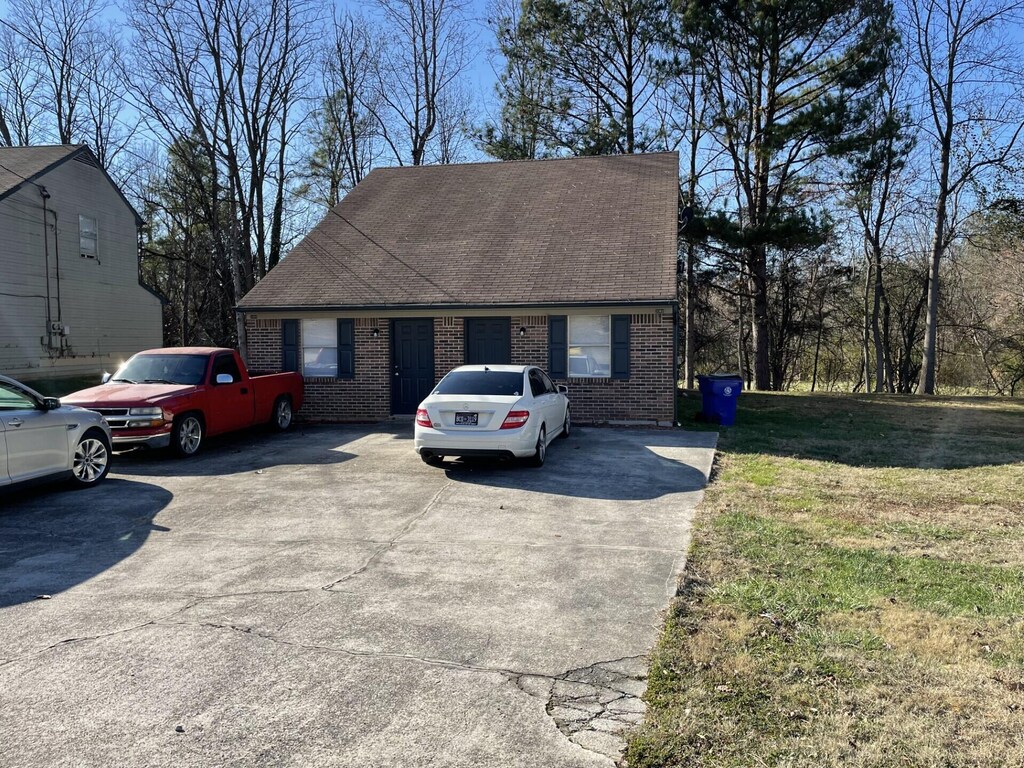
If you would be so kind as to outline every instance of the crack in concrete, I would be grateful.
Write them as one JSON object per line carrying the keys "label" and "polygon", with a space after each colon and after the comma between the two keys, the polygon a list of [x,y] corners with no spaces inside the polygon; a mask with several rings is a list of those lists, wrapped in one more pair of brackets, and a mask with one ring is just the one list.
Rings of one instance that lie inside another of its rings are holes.
{"label": "crack in concrete", "polygon": [[[475,664],[412,654],[364,650],[297,642],[248,626],[208,621],[170,621],[175,617],[214,597],[199,597],[169,613],[135,625],[104,633],[63,639],[44,648],[0,662],[1,668],[70,644],[99,640],[130,633],[150,626],[203,628],[230,631],[291,648],[335,654],[353,658],[381,659],[414,662],[428,666],[501,676],[521,691],[545,702],[545,710],[560,732],[579,747],[619,762],[624,753],[626,731],[642,722],[646,708],[641,698],[646,686],[647,660],[645,656],[628,656],[592,664],[556,675]],[[232,593],[245,595],[262,593]]]}
{"label": "crack in concrete", "polygon": [[14,663],[36,657],[63,646],[75,643],[99,640],[136,631],[145,627],[158,625],[173,617],[182,613],[198,604],[202,600],[196,600],[169,613],[132,626],[97,634],[66,638],[39,649],[0,662],[0,669]]}
{"label": "crack in concrete", "polygon": [[626,732],[643,721],[646,707],[641,697],[646,689],[647,660],[645,656],[630,656],[581,667],[552,678],[541,675],[525,674],[513,680],[516,686],[528,694],[546,700],[545,709],[561,733],[578,746],[620,762],[623,758]]}
{"label": "crack in concrete", "polygon": [[433,496],[419,513],[412,517],[402,528],[398,534],[374,551],[360,567],[337,580],[322,587],[323,591],[330,591],[339,585],[348,581],[366,571],[381,556],[390,549],[413,528],[416,523],[429,513],[446,491],[454,485],[451,481],[447,481]]}

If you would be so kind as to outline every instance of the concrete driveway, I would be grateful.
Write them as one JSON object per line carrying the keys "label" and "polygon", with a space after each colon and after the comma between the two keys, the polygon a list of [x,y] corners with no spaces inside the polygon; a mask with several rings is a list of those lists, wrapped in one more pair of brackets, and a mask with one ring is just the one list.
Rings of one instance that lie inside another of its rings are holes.
{"label": "concrete driveway", "polygon": [[5,766],[475,766],[610,767],[622,747],[621,731],[642,718],[646,663],[687,551],[691,516],[711,467],[715,435],[674,431],[582,429],[552,445],[545,468],[473,464],[441,470],[425,466],[412,452],[411,428],[310,427],[282,436],[250,434],[211,443],[200,456],[180,462],[158,454],[128,455],[101,487],[82,492],[41,488],[0,497],[0,765]]}

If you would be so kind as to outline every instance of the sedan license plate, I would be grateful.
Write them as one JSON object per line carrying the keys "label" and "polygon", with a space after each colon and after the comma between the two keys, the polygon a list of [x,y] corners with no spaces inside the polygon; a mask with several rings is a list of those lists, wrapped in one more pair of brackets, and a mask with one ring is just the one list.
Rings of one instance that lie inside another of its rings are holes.
{"label": "sedan license plate", "polygon": [[478,426],[478,413],[462,412],[456,412],[455,417],[455,426]]}

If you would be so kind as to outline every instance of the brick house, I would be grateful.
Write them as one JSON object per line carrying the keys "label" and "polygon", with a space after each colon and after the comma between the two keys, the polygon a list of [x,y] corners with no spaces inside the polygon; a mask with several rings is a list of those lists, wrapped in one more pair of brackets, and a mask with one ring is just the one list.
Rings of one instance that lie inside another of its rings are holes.
{"label": "brick house", "polygon": [[254,369],[303,371],[306,384],[305,417],[333,421],[363,421],[410,413],[449,369],[465,363],[537,364],[569,388],[575,421],[586,422],[633,420],[667,423],[673,421],[677,341],[676,258],[678,155],[672,152],[535,161],[374,169],[278,266],[238,303],[246,323],[248,364]]}

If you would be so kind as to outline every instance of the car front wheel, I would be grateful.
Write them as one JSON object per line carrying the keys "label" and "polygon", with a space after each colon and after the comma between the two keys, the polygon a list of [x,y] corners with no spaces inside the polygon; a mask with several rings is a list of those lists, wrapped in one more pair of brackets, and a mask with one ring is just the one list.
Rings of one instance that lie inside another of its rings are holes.
{"label": "car front wheel", "polygon": [[105,435],[100,430],[90,430],[83,435],[76,446],[72,463],[72,479],[75,486],[81,488],[90,487],[98,483],[106,477],[110,470],[111,458],[111,447]]}
{"label": "car front wheel", "polygon": [[199,449],[203,439],[204,431],[203,423],[198,414],[190,413],[180,417],[175,422],[172,432],[171,446],[174,451],[179,457],[186,457],[194,455]]}
{"label": "car front wheel", "polygon": [[571,427],[571,423],[570,410],[567,406],[565,413],[564,421],[563,426],[561,433],[559,437],[564,439],[570,437]]}

